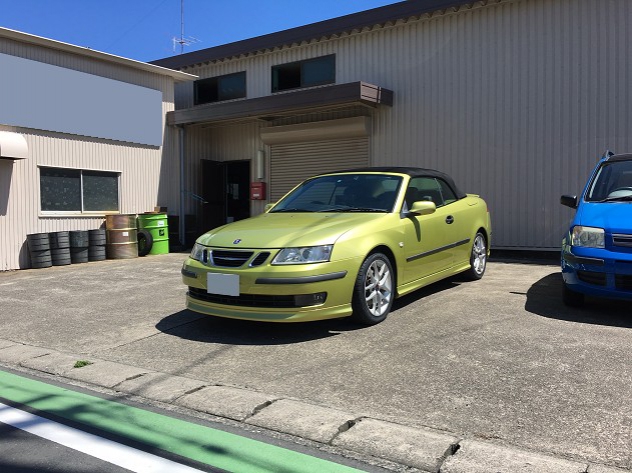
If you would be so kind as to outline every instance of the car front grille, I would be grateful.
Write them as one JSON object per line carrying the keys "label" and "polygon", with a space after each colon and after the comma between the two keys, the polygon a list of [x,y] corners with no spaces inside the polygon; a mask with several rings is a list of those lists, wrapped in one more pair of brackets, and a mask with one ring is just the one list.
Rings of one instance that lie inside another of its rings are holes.
{"label": "car front grille", "polygon": [[580,280],[585,283],[590,284],[602,286],[606,286],[606,273],[601,272],[583,271],[577,271],[577,275]]}
{"label": "car front grille", "polygon": [[211,265],[219,267],[229,267],[234,268],[243,266],[252,256],[254,252],[250,251],[242,251],[220,250],[215,249],[210,252]]}
{"label": "car front grille", "polygon": [[[206,302],[231,306],[270,308],[296,308],[322,304],[326,298],[326,293],[322,293],[323,297],[318,300],[311,297],[320,294],[310,295],[269,295],[243,294],[239,296],[232,296],[213,294],[209,294],[206,290],[193,287],[189,287],[189,296],[194,299]],[[305,302],[311,299],[315,300],[312,302]]]}
{"label": "car front grille", "polygon": [[615,246],[632,248],[632,235],[622,234],[613,234],[613,245]]}

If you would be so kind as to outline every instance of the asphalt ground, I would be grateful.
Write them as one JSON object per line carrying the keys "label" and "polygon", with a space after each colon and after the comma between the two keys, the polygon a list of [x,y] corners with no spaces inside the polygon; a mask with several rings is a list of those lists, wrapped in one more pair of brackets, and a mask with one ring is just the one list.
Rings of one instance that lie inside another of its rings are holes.
{"label": "asphalt ground", "polygon": [[[353,455],[366,455],[387,462],[381,465],[400,471],[482,472],[491,471],[607,473],[632,470],[632,311],[629,303],[591,299],[583,310],[566,308],[561,301],[561,278],[558,265],[492,260],[482,281],[468,282],[455,277],[398,300],[388,320],[374,327],[359,327],[345,319],[299,324],[268,324],[213,318],[185,310],[180,269],[185,253],[0,273],[0,365],[53,376],[57,379],[138,396],[312,442]],[[77,360],[91,361],[90,365],[73,369]]]}

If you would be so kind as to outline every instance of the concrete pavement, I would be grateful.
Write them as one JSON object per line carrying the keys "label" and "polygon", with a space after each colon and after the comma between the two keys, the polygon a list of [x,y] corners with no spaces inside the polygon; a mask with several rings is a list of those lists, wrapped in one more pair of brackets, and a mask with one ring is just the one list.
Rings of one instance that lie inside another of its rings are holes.
{"label": "concrete pavement", "polygon": [[[267,393],[244,384],[234,385],[148,368],[143,359],[127,359],[123,364],[114,357],[95,357],[95,352],[110,354],[127,345],[150,338],[170,324],[173,329],[186,320],[195,320],[199,314],[182,314],[184,286],[177,286],[182,253],[129,260],[109,261],[36,270],[0,273],[0,334],[0,364],[12,368],[55,375],[59,380],[97,386],[279,432],[343,450],[392,462],[393,470],[452,473],[502,472],[547,473],[618,473],[629,471],[601,464],[548,454],[488,439],[382,418],[359,411],[342,409],[275,393]],[[177,320],[169,321],[169,314],[181,313]],[[89,361],[85,366],[78,367],[77,361]]]}

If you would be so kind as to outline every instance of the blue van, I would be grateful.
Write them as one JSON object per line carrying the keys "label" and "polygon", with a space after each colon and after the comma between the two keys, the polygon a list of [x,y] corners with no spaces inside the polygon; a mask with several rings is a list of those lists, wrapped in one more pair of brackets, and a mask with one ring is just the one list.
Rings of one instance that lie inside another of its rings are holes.
{"label": "blue van", "polygon": [[563,299],[565,304],[571,306],[582,306],[585,295],[609,298],[628,299],[632,300],[632,154],[615,154],[607,151],[593,171],[581,196],[562,195],[560,203],[577,210],[568,231],[562,242],[561,265],[563,280]]}

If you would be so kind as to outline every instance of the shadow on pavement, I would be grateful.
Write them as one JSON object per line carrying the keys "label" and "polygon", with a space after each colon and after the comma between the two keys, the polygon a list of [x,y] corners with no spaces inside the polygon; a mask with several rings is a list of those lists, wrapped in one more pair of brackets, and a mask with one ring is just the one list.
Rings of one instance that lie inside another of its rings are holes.
{"label": "shadow on pavement", "polygon": [[342,332],[346,332],[362,328],[347,318],[327,320],[314,322],[292,323],[276,323],[248,321],[206,316],[188,310],[184,310],[163,318],[155,327],[166,334],[185,339],[202,342],[235,345],[277,345],[297,343],[335,336]]}
{"label": "shadow on pavement", "polygon": [[399,298],[394,301],[392,311],[403,308],[408,305],[430,296],[441,292],[453,289],[457,287],[466,280],[462,275],[457,275],[450,278],[429,285]]}
{"label": "shadow on pavement", "polygon": [[603,299],[587,297],[584,307],[578,308],[573,308],[565,306],[562,300],[562,277],[560,272],[556,272],[541,279],[532,285],[528,290],[525,308],[528,312],[545,317],[574,322],[628,328],[632,328],[632,311],[630,311],[630,302],[626,301]]}

